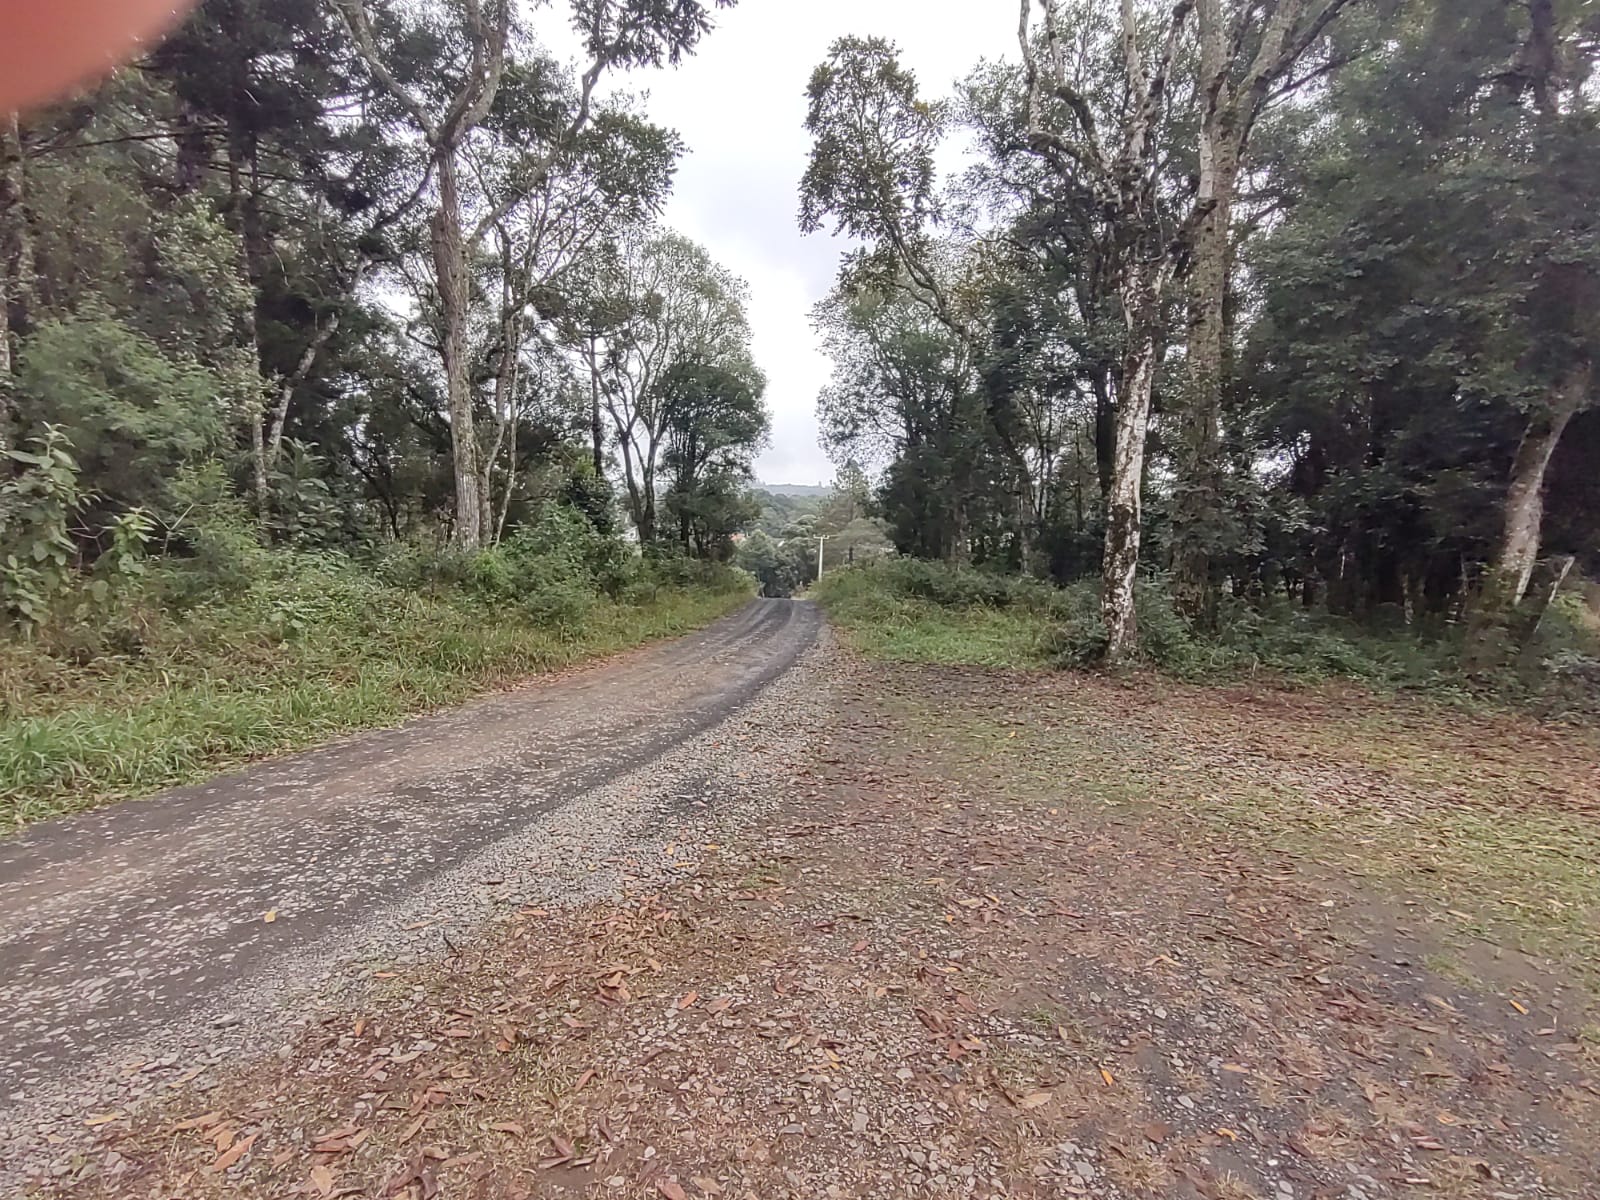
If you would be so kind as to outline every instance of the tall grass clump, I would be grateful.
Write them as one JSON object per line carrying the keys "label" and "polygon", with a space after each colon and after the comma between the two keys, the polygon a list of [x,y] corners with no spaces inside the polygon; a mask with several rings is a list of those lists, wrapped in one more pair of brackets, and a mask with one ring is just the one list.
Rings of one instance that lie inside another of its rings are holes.
{"label": "tall grass clump", "polygon": [[742,603],[753,591],[747,575],[708,563],[657,567],[568,508],[554,505],[500,546],[472,555],[418,546],[389,546],[361,561],[337,552],[264,548],[239,512],[212,513],[186,533],[185,551],[161,556],[91,604],[86,584],[63,596],[46,617],[0,640],[0,832],[72,810],[197,779],[233,764],[461,700],[480,690],[704,625]]}

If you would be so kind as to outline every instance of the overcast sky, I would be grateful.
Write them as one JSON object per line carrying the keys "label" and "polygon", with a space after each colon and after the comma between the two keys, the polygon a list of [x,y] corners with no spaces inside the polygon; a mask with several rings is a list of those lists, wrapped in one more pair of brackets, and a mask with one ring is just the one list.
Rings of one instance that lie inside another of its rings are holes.
{"label": "overcast sky", "polygon": [[821,234],[803,237],[797,228],[798,186],[810,144],[803,128],[806,83],[833,39],[846,34],[886,36],[900,43],[903,63],[915,71],[924,94],[940,97],[981,58],[1012,54],[1015,46],[1016,6],[996,0],[742,0],[736,8],[716,14],[717,26],[696,55],[674,71],[643,73],[626,80],[628,87],[647,89],[651,119],[679,130],[689,148],[664,220],[707,247],[714,257],[750,283],[755,357],[769,379],[768,402],[774,416],[771,444],[757,462],[757,478],[764,482],[810,484],[832,480],[833,471],[818,443],[813,405],[830,369],[809,327],[808,310],[832,286],[842,245]]}

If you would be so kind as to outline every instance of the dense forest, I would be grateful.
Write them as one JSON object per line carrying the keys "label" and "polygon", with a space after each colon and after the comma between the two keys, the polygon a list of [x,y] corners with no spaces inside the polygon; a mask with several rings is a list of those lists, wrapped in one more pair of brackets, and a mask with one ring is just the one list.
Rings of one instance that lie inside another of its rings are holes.
{"label": "dense forest", "polygon": [[[1099,651],[1120,660],[1137,651],[1136,592],[1160,594],[1195,632],[1215,631],[1243,606],[1294,605],[1389,628],[1461,635],[1470,668],[1492,669],[1525,643],[1559,589],[1600,568],[1600,498],[1592,467],[1600,448],[1600,218],[1600,136],[1594,66],[1600,51],[1600,6],[1570,0],[1287,0],[1265,3],[1022,0],[1016,58],[978,64],[950,96],[926,95],[889,40],[846,36],[814,71],[808,91],[812,156],[801,187],[801,225],[848,233],[861,244],[814,318],[835,368],[818,410],[834,458],[882,470],[879,509],[903,554],[1058,580],[1101,579]],[[941,151],[971,145],[967,169],[942,178]]]}
{"label": "dense forest", "polygon": [[381,540],[444,539],[463,552],[501,543],[553,498],[609,529],[611,466],[639,541],[725,558],[752,452],[765,435],[764,381],[750,356],[744,285],[697,246],[657,222],[684,145],[627,98],[600,99],[607,74],[679,63],[710,28],[708,5],[593,1],[572,6],[582,61],[553,58],[513,4],[211,1],[157,49],[88,97],[7,123],[0,165],[0,280],[9,336],[0,340],[0,437],[9,456],[6,603],[15,619],[40,619],[68,573],[134,541],[192,551],[195,517],[239,500],[264,542],[349,550]]}

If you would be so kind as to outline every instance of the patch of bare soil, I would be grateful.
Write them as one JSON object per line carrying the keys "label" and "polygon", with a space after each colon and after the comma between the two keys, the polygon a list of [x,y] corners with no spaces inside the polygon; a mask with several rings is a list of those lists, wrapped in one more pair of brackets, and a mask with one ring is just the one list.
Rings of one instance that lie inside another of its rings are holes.
{"label": "patch of bare soil", "polygon": [[[1429,900],[1358,872],[1344,853],[1319,854],[1169,800],[1160,776],[1186,765],[1203,775],[1201,794],[1234,795],[1243,779],[1315,805],[1332,779],[1382,791],[1437,790],[1330,733],[1368,718],[1339,695],[1226,693],[1070,677],[858,665],[839,686],[847,700],[810,755],[754,755],[749,771],[721,781],[713,809],[737,810],[741,795],[781,793],[780,818],[764,832],[670,848],[681,882],[574,910],[530,908],[444,966],[379,981],[389,994],[362,1010],[320,1013],[280,1055],[242,1065],[218,1087],[133,1116],[98,1114],[84,1173],[40,1191],[82,1197],[797,1197],[1327,1197],[1575,1198],[1599,1195],[1600,1064],[1583,1036],[1590,995],[1563,966],[1441,932]],[[1585,806],[1583,777],[1548,768],[1548,743],[1518,753],[1515,731],[1477,738],[1506,780],[1538,767],[1548,791],[1517,802]],[[1409,746],[1430,762],[1455,718],[1395,710],[1385,755]],[[1051,757],[1066,741],[1095,751]]]}

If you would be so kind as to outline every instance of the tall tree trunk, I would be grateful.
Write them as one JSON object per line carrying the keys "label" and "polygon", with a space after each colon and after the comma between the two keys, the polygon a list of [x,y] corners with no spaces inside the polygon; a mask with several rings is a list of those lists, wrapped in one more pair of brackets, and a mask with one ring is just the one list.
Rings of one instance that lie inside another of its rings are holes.
{"label": "tall tree trunk", "polygon": [[641,452],[641,465],[640,506],[638,512],[637,529],[642,549],[654,544],[656,536],[656,524],[655,447],[652,443]]}
{"label": "tall tree trunk", "polygon": [[1147,267],[1130,260],[1121,288],[1127,331],[1120,391],[1117,399],[1113,472],[1108,498],[1102,572],[1102,618],[1106,640],[1105,658],[1113,664],[1128,660],[1136,651],[1138,634],[1135,606],[1136,580],[1142,533],[1142,492],[1146,445],[1158,350],[1156,333],[1159,319],[1160,290],[1157,282],[1147,277]]}
{"label": "tall tree trunk", "polygon": [[1104,366],[1092,369],[1090,380],[1095,399],[1093,434],[1097,480],[1103,508],[1109,501],[1115,464],[1116,428],[1116,408],[1112,397],[1110,373]]}
{"label": "tall tree trunk", "polygon": [[20,338],[28,327],[34,272],[32,241],[26,205],[24,142],[17,114],[0,114],[0,454],[13,448],[18,417],[14,396]]}
{"label": "tall tree trunk", "polygon": [[517,443],[519,420],[519,413],[513,408],[510,420],[510,439],[508,444],[507,467],[507,479],[500,514],[494,527],[494,540],[497,544],[502,540],[515,490],[517,479]]}
{"label": "tall tree trunk", "polygon": [[596,477],[604,477],[604,436],[601,413],[599,379],[599,371],[597,359],[596,339],[591,335],[588,340],[588,358],[590,369],[591,399],[590,420],[590,430],[592,446],[592,460]]}
{"label": "tall tree trunk", "polygon": [[447,387],[447,404],[451,427],[452,461],[455,495],[455,524],[452,538],[460,549],[475,550],[482,545],[483,514],[480,493],[479,459],[469,361],[468,306],[470,302],[467,253],[462,228],[462,217],[454,146],[446,143],[435,154],[440,203],[432,217],[430,232],[441,318],[441,347]]}
{"label": "tall tree trunk", "polygon": [[1469,625],[1467,666],[1475,671],[1493,666],[1510,652],[1507,635],[1518,606],[1523,602],[1538,558],[1541,542],[1544,482],[1549,461],[1571,418],[1588,405],[1593,381],[1589,363],[1571,370],[1552,391],[1547,404],[1531,412],[1515,456],[1505,501],[1503,533]]}
{"label": "tall tree trunk", "polygon": [[1214,628],[1217,600],[1211,552],[1222,509],[1224,467],[1221,440],[1221,404],[1226,384],[1230,226],[1239,170],[1239,156],[1235,134],[1208,115],[1200,141],[1200,181],[1197,202],[1207,213],[1195,230],[1188,280],[1188,326],[1185,381],[1178,446],[1178,491],[1173,520],[1173,594],[1180,611],[1203,628]]}
{"label": "tall tree trunk", "polygon": [[1185,382],[1177,450],[1177,492],[1173,518],[1172,564],[1174,597],[1180,611],[1204,628],[1213,628],[1217,602],[1211,564],[1212,533],[1221,510],[1220,408],[1224,384],[1225,308],[1228,276],[1231,215],[1239,168],[1238,112],[1229,77],[1227,34],[1221,0],[1198,0],[1196,7],[1202,109],[1198,137],[1198,184],[1195,210],[1203,216],[1194,229],[1187,283],[1188,321]]}
{"label": "tall tree trunk", "polygon": [[321,351],[338,331],[342,321],[341,312],[336,309],[319,325],[298,360],[291,374],[279,381],[277,397],[268,416],[265,440],[265,464],[268,469],[275,467],[279,458],[288,414],[295,391],[308,377]]}

